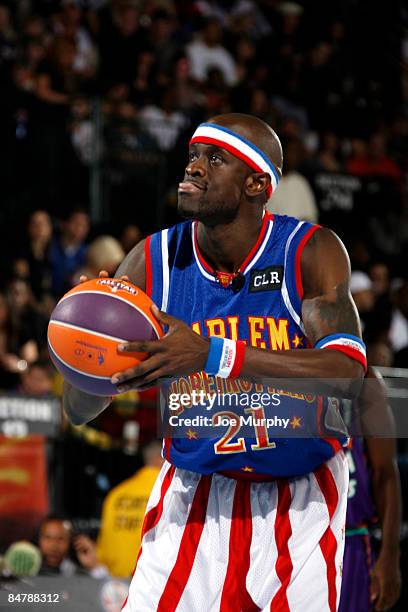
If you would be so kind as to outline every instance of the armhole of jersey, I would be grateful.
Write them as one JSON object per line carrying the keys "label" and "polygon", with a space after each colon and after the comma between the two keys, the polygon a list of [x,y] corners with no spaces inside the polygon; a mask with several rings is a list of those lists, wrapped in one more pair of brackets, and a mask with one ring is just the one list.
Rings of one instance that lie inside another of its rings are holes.
{"label": "armhole of jersey", "polygon": [[306,232],[301,239],[297,247],[295,257],[295,274],[296,288],[299,299],[302,301],[304,292],[303,287],[301,272],[301,256],[306,245],[316,230],[322,226],[317,225],[313,225],[306,230]]}
{"label": "armhole of jersey", "polygon": [[167,229],[150,236],[146,239],[145,248],[146,274],[146,292],[156,305],[163,311],[167,311],[169,296],[170,281],[168,241],[168,229]]}
{"label": "armhole of jersey", "polygon": [[162,267],[162,296],[161,309],[163,312],[167,312],[168,303],[169,295],[170,281],[169,260],[168,238],[168,234],[169,230],[167,228],[161,232],[161,245]]}
{"label": "armhole of jersey", "polygon": [[288,237],[285,249],[284,274],[284,280],[282,286],[282,296],[288,310],[296,324],[304,331],[301,316],[301,307],[303,295],[303,287],[301,275],[301,256],[304,249],[309,240],[316,230],[322,226],[314,225],[304,221],[299,221]]}

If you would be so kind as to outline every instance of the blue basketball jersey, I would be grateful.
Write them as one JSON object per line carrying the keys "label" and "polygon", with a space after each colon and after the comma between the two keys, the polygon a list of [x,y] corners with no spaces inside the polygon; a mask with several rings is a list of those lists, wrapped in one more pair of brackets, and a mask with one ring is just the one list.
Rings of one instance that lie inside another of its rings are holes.
{"label": "blue basketball jersey", "polygon": [[[303,248],[318,226],[286,216],[265,214],[258,241],[241,266],[241,286],[224,285],[216,279],[213,271],[200,252],[197,240],[197,222],[187,221],[150,236],[146,242],[146,291],[161,309],[190,325],[194,331],[204,336],[216,336],[245,341],[250,346],[268,350],[298,350],[309,346],[301,318],[302,287],[300,258]],[[310,472],[333,456],[347,441],[347,435],[335,439],[327,437],[278,437],[272,439],[269,432],[255,425],[255,429],[217,429],[217,436],[204,436],[198,428],[186,427],[184,434],[165,439],[165,457],[176,466],[200,473],[227,472],[241,473],[246,472],[248,476],[269,475],[278,477],[299,476]],[[317,420],[327,409],[327,399],[306,396],[300,393],[287,393],[282,405],[256,409],[247,406],[246,412],[256,416],[276,416],[291,415],[287,431],[299,430],[299,435],[308,420]],[[261,391],[271,391],[258,384],[209,376],[201,372],[172,381],[172,391],[187,393],[200,389],[220,394]],[[212,411],[228,412],[225,407],[216,404]]]}

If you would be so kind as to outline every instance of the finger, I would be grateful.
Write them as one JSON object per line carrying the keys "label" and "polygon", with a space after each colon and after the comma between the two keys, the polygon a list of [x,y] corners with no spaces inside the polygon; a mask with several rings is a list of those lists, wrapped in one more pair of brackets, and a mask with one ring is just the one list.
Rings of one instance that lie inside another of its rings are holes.
{"label": "finger", "polygon": [[154,304],[152,304],[151,309],[152,312],[158,321],[165,325],[169,326],[173,325],[178,322],[178,319],[162,311]]}
{"label": "finger", "polygon": [[122,344],[118,345],[117,350],[121,353],[146,353],[153,354],[161,351],[162,347],[159,341],[155,340],[153,341],[136,341]]}
{"label": "finger", "polygon": [[119,278],[123,281],[130,282],[130,280],[128,276],[127,275],[123,275]]}
{"label": "finger", "polygon": [[85,275],[81,275],[79,279],[79,282],[82,283],[87,282],[89,280],[87,276]]}
{"label": "finger", "polygon": [[132,379],[141,378],[150,372],[156,369],[162,365],[162,358],[158,356],[154,356],[149,358],[137,365],[124,371],[120,372],[114,374],[111,379],[111,383],[117,385],[124,383]]}
{"label": "finger", "polygon": [[377,576],[373,575],[371,578],[370,591],[370,598],[371,602],[373,602],[378,599],[380,592],[380,587],[379,582]]}
{"label": "finger", "polygon": [[160,368],[153,371],[143,377],[139,377],[128,380],[126,384],[122,384],[118,386],[119,393],[122,393],[134,389],[140,391],[156,386],[157,386],[159,379],[166,376],[166,372],[164,368]]}
{"label": "finger", "polygon": [[101,270],[99,273],[99,278],[107,278],[109,277],[109,273],[105,270]]}
{"label": "finger", "polygon": [[383,585],[383,588],[381,590],[380,595],[376,604],[376,608],[379,610],[388,610],[391,608],[398,598],[398,592],[397,588],[393,588],[397,585],[389,584],[387,585]]}

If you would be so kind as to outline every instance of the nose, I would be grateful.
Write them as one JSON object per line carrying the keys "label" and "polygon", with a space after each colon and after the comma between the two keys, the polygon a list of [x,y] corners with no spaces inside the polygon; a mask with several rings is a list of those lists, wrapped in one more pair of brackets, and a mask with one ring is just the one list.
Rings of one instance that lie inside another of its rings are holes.
{"label": "nose", "polygon": [[206,174],[205,162],[203,156],[199,156],[193,161],[189,162],[186,168],[186,175],[193,177],[199,177],[203,178]]}

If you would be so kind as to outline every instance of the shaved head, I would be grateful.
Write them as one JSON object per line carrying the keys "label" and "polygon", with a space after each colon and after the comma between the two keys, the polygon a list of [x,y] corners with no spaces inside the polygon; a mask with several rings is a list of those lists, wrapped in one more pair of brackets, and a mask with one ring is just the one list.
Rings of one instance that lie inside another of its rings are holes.
{"label": "shaved head", "polygon": [[230,129],[236,132],[250,141],[265,153],[279,171],[282,176],[283,157],[282,148],[279,138],[273,129],[266,123],[260,119],[250,115],[238,113],[230,113],[212,117],[208,122],[216,124]]}

